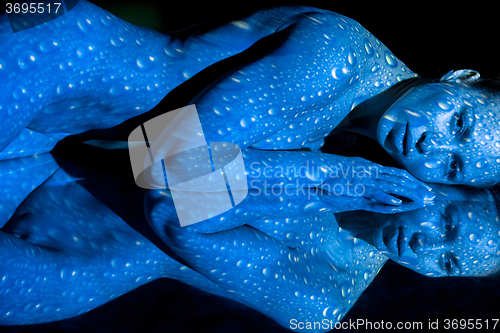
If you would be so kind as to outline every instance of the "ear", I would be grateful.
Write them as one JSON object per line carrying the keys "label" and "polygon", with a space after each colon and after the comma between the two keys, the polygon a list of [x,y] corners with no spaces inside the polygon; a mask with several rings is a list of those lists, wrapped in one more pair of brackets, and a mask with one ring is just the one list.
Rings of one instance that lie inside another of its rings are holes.
{"label": "ear", "polygon": [[451,71],[441,77],[440,82],[452,82],[461,83],[474,81],[480,78],[480,73],[474,70],[468,69],[463,69],[461,70],[457,70]]}

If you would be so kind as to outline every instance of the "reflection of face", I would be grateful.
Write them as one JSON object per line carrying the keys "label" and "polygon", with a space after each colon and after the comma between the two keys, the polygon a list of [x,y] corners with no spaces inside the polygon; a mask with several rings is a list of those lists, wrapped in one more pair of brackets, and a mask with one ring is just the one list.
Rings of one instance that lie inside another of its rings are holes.
{"label": "reflection of face", "polygon": [[[389,215],[385,223],[375,231],[373,238],[375,247],[394,261],[419,273],[430,276],[479,276],[491,274],[500,262],[500,224],[497,211],[492,201],[459,201],[437,200],[434,206],[399,214]],[[471,200],[478,199],[477,195],[471,195]]]}
{"label": "reflection of face", "polygon": [[500,100],[489,98],[465,84],[436,83],[418,86],[410,90],[390,107],[379,122],[377,137],[378,141],[399,164],[419,179],[433,183],[466,184],[478,186],[496,183],[500,178],[500,115],[498,109]]}

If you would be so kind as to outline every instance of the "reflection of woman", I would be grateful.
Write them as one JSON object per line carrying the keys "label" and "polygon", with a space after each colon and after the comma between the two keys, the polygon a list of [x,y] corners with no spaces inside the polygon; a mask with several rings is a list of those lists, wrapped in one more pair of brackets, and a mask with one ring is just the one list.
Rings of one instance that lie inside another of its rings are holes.
{"label": "reflection of woman", "polygon": [[[204,222],[187,227],[179,227],[170,196],[166,191],[151,191],[147,203],[149,210],[148,219],[159,236],[192,268],[223,289],[228,290],[233,298],[262,312],[287,327],[296,328],[289,318],[295,318],[295,322],[339,322],[372,280],[388,258],[425,276],[487,276],[497,273],[500,267],[500,229],[498,204],[489,190],[469,190],[436,184],[434,190],[437,196],[434,205],[416,210],[393,214],[384,214],[365,211],[344,211],[346,201],[336,196],[322,194],[310,197],[306,194],[279,196],[262,193],[254,196],[252,192],[238,208]],[[364,201],[350,201],[349,209],[367,208]],[[371,209],[388,213],[387,206],[379,205]]]}
{"label": "reflection of woman", "polygon": [[[14,127],[2,140],[2,147],[12,144],[16,148],[16,136],[25,127],[54,138],[98,128],[107,128],[150,110],[169,92],[182,95],[187,92],[174,87],[197,87],[196,83],[212,84],[201,93],[190,92],[198,110],[207,142],[231,141],[243,148],[253,147],[247,154],[247,162],[270,160],[286,165],[304,165],[306,161],[327,167],[353,165],[369,166],[373,163],[317,152],[326,136],[334,129],[360,132],[378,141],[401,165],[422,180],[482,186],[497,182],[495,124],[480,116],[496,112],[492,105],[494,99],[468,83],[478,76],[468,71],[450,74],[439,84],[418,78],[379,41],[355,21],[337,14],[309,7],[284,7],[262,11],[203,33],[195,29],[187,33],[164,35],[130,25],[83,0],[63,17],[33,29],[3,36],[2,47],[15,50],[2,58],[2,76],[9,71],[20,73],[8,81],[2,107]],[[377,180],[364,196],[394,205],[402,203],[392,196],[395,188],[403,189],[407,196],[416,201],[431,197],[424,188],[404,171],[380,167]],[[306,186],[318,186],[329,178],[326,174],[301,180]],[[314,152],[289,152],[283,160],[274,150],[294,150],[308,148]],[[27,114],[13,113],[14,109],[31,110],[30,104],[37,106]],[[19,81],[40,83],[29,89]],[[5,16],[0,29],[9,32]],[[217,65],[199,75],[194,75],[213,64]]]}
{"label": "reflection of woman", "polygon": [[[289,328],[291,317],[300,322],[327,320],[330,326],[342,319],[373,279],[388,257],[422,274],[433,276],[459,275],[464,276],[480,276],[494,273],[498,267],[499,226],[497,209],[489,191],[461,189],[436,185],[436,205],[415,211],[391,215],[368,212],[341,212],[345,210],[369,209],[386,213],[397,208],[353,198],[299,191],[280,196],[264,191],[252,191],[237,208],[203,222],[181,229],[168,191],[150,191],[146,201],[146,214],[155,231],[187,265],[182,264],[166,255],[134,230],[60,169],[25,199],[12,198],[23,202],[0,232],[1,251],[0,282],[0,325],[36,323],[59,320],[90,310],[148,282],[163,277],[173,278],[207,291],[241,302],[264,313]],[[20,159],[2,163],[6,185],[14,178],[25,187],[38,181],[26,176],[25,168],[38,162],[37,173],[52,173],[57,167],[49,155],[36,158]],[[19,191],[5,187],[6,196]],[[9,174],[9,167],[19,171]]]}

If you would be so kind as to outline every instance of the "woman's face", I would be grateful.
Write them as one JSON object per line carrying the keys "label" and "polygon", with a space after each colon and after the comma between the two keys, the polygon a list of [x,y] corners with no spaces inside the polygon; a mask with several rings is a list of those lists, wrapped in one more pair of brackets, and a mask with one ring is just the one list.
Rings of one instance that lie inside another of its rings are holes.
{"label": "woman's face", "polygon": [[394,261],[419,273],[429,276],[481,276],[491,274],[500,262],[500,220],[493,201],[484,194],[480,195],[472,194],[467,201],[444,200],[443,194],[450,196],[449,190],[438,195],[434,206],[399,214],[389,215],[385,223],[374,232],[373,239],[375,247]]}
{"label": "woman's face", "polygon": [[500,180],[500,114],[498,110],[500,103],[498,98],[489,98],[466,84],[435,83],[416,87],[410,90],[390,107],[383,116],[378,125],[377,139],[384,148],[400,165],[421,180],[436,183],[482,185],[490,185]]}

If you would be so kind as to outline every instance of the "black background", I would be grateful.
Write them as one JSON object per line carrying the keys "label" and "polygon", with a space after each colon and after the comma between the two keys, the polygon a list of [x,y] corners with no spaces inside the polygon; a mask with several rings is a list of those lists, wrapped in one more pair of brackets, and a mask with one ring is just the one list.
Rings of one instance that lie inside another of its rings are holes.
{"label": "black background", "polygon": [[[427,7],[420,3],[401,3],[396,6],[381,2],[351,2],[347,5],[334,1],[297,1],[293,2],[266,2],[266,5],[277,4],[301,4],[330,10],[357,20],[380,40],[401,60],[416,73],[430,77],[436,77],[452,69],[471,68],[479,71],[483,77],[500,77],[499,56],[498,11],[491,2],[489,7],[459,3],[452,7],[439,5]],[[85,332],[89,331],[106,332],[272,332],[287,331],[271,320],[257,312],[235,302],[229,301],[198,291],[179,282],[164,279],[152,282],[83,315],[55,323],[27,326],[0,327],[0,331],[13,332]],[[461,319],[487,319],[500,318],[498,281],[463,278],[426,278],[389,261],[343,320],[360,318],[372,321],[421,321],[426,327],[429,320],[452,318]],[[230,3],[184,1],[156,3],[150,0],[132,1],[96,1],[94,3],[135,24],[152,26],[161,30],[177,30],[219,15],[238,14],[252,7],[260,7],[264,2],[253,1],[250,5],[239,1]],[[124,193],[131,192],[119,202],[121,207],[133,207],[141,193],[124,185],[121,189]],[[124,158],[97,149],[91,152],[94,158],[108,159],[111,163]],[[120,216],[136,219],[135,224],[142,223],[139,212],[126,212],[121,208]],[[119,177],[113,181],[116,187],[123,180]],[[111,207],[114,203],[103,199],[104,203]]]}

